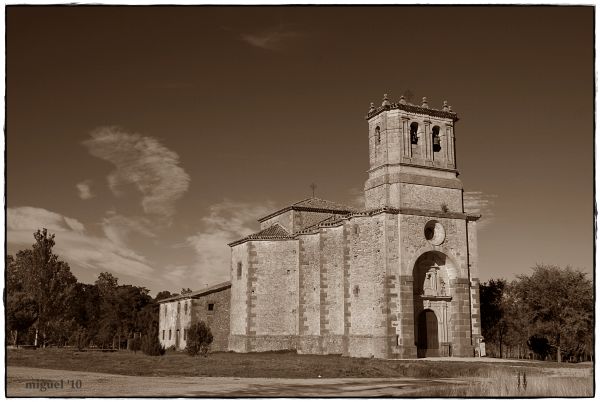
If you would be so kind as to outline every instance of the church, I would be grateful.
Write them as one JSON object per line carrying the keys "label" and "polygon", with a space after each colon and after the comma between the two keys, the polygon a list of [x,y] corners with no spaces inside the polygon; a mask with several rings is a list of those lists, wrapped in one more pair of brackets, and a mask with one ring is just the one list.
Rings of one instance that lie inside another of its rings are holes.
{"label": "church", "polygon": [[437,356],[474,356],[482,341],[480,315],[476,225],[479,215],[465,213],[463,205],[463,186],[458,177],[455,148],[455,128],[458,118],[445,101],[441,110],[429,107],[426,97],[420,106],[409,103],[403,97],[392,103],[385,94],[381,107],[372,104],[367,114],[369,154],[368,177],[364,186],[365,208],[358,209],[314,197],[294,203],[259,219],[260,231],[231,243],[231,276],[228,349],[237,352],[254,352],[274,350],[293,350],[305,354],[338,354],[355,357],[410,358]]}

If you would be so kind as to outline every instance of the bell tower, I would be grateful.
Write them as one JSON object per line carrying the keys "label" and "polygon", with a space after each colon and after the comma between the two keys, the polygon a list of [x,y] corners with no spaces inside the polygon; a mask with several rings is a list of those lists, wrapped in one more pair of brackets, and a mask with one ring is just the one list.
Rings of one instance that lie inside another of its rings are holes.
{"label": "bell tower", "polygon": [[409,103],[402,96],[397,103],[391,102],[385,94],[381,106],[377,107],[372,103],[367,115],[369,134],[369,176],[365,184],[365,208],[370,209],[386,207],[403,209],[433,210],[447,212],[463,212],[462,193],[462,185],[456,167],[454,126],[459,119],[445,100],[441,110],[429,107],[425,96],[420,106]]}

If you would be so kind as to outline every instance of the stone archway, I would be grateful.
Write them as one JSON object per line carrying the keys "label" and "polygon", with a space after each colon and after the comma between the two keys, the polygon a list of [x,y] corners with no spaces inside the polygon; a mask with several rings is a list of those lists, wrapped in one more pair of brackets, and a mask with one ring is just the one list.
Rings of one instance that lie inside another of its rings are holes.
{"label": "stone archway", "polygon": [[413,293],[415,342],[418,357],[441,356],[450,356],[452,352],[452,344],[450,312],[452,297],[452,289],[450,285],[450,280],[456,278],[456,270],[454,265],[445,254],[437,251],[427,251],[417,259],[413,268]]}

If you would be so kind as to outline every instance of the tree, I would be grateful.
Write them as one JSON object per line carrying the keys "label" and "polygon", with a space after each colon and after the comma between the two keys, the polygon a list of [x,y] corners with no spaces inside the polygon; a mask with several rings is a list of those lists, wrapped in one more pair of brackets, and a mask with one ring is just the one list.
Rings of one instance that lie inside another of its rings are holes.
{"label": "tree", "polygon": [[505,340],[505,336],[508,330],[508,327],[505,315],[504,296],[507,285],[506,280],[501,279],[491,280],[480,285],[480,301],[482,334],[486,342],[494,343],[498,345],[499,357],[503,358],[503,350],[502,346]]}
{"label": "tree", "polygon": [[213,337],[210,328],[202,321],[201,321],[191,325],[191,326],[188,330],[188,334],[186,347],[186,351],[189,355],[194,356],[200,353],[202,356],[206,357],[208,353],[210,346],[213,340]]}
{"label": "tree", "polygon": [[181,295],[183,295],[187,294],[192,293],[192,290],[189,288],[182,288],[181,291]]}
{"label": "tree", "polygon": [[[77,281],[71,272],[68,264],[60,260],[53,250],[55,243],[53,234],[49,234],[45,228],[34,233],[35,242],[30,250],[19,251],[14,260],[14,269],[19,273],[11,281],[19,281],[22,290],[28,298],[34,300],[37,305],[36,322],[36,333],[41,330],[44,345],[50,330],[64,329],[64,325],[58,325],[58,322],[64,319],[65,313],[68,309],[70,293]],[[16,293],[9,291],[9,298],[14,297]],[[37,335],[34,343],[39,344]]]}
{"label": "tree", "polygon": [[155,302],[168,298],[175,295],[176,294],[170,294],[172,293],[166,290],[165,290],[160,292],[159,292],[154,299]]}
{"label": "tree", "polygon": [[19,333],[27,331],[33,325],[37,319],[38,309],[37,303],[31,294],[26,291],[25,284],[25,278],[26,272],[23,272],[18,264],[13,257],[9,255],[6,260],[6,277],[7,281],[6,286],[7,297],[6,304],[6,313],[7,327],[12,333],[14,346],[18,346],[19,338]]}
{"label": "tree", "polygon": [[585,334],[589,334],[593,324],[594,305],[593,300],[593,286],[586,274],[570,267],[562,268],[551,265],[539,265],[534,266],[532,276],[520,275],[515,283],[515,292],[518,298],[527,309],[527,315],[537,334],[545,335],[551,346],[556,349],[557,361],[561,363],[564,347],[568,347],[568,339],[580,339],[585,343]]}
{"label": "tree", "polygon": [[160,356],[165,354],[165,348],[160,344],[158,336],[158,329],[153,329],[147,334],[142,336],[141,347],[142,352],[148,355],[153,356]]}

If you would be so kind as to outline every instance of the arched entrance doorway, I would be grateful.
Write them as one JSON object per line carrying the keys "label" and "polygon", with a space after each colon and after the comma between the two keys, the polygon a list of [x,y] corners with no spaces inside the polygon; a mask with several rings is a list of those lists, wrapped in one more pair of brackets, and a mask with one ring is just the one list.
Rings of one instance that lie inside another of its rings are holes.
{"label": "arched entrance doorway", "polygon": [[452,300],[453,288],[450,279],[455,278],[456,272],[454,265],[446,255],[438,251],[430,251],[423,254],[416,260],[413,270],[414,337],[418,357],[451,356],[452,352],[451,319],[450,309]]}
{"label": "arched entrance doorway", "polygon": [[424,357],[430,357],[439,356],[438,324],[438,320],[433,310],[423,310],[419,315],[418,319],[417,334],[417,355],[419,358]]}

